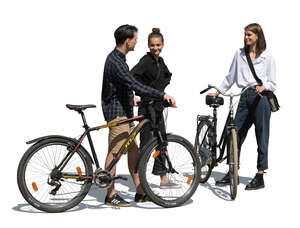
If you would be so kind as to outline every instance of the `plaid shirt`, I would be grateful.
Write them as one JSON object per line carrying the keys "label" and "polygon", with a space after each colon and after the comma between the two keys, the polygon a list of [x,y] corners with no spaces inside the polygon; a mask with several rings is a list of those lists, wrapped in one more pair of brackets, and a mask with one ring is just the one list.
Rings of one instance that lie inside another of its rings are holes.
{"label": "plaid shirt", "polygon": [[133,117],[133,90],[137,92],[142,95],[151,97],[159,99],[163,99],[164,92],[157,90],[142,84],[135,79],[129,71],[129,67],[126,63],[125,55],[115,48],[108,56],[105,63],[103,78],[102,91],[102,108],[105,120],[110,121],[118,116],[125,116],[129,118]]}

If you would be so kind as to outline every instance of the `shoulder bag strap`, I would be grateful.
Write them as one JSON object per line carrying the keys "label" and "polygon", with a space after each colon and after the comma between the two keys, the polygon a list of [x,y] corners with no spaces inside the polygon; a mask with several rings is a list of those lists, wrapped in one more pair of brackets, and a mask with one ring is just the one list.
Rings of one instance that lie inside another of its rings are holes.
{"label": "shoulder bag strap", "polygon": [[259,85],[262,85],[262,83],[261,79],[258,78],[255,71],[252,61],[249,54],[249,51],[245,50],[245,52],[248,64],[251,71],[255,79]]}

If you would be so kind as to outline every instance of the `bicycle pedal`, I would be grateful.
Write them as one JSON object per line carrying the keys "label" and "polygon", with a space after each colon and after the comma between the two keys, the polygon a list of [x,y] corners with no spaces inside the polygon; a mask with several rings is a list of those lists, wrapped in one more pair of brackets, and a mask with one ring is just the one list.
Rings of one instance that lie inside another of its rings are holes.
{"label": "bicycle pedal", "polygon": [[113,178],[114,180],[119,179],[126,181],[129,179],[126,177],[121,176],[117,176]]}

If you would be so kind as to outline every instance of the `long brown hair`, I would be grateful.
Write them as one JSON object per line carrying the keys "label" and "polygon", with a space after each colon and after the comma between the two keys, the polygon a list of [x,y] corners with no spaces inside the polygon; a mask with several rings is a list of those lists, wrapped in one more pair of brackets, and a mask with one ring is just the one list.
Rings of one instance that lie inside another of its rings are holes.
{"label": "long brown hair", "polygon": [[162,44],[164,44],[164,40],[163,36],[160,32],[160,29],[158,28],[153,28],[152,31],[148,36],[148,47],[150,44],[150,39],[154,37],[158,37],[161,38]]}
{"label": "long brown hair", "polygon": [[[247,25],[244,29],[245,33],[246,31],[250,31],[257,35],[258,39],[256,43],[256,58],[260,56],[260,55],[266,48],[266,43],[263,31],[260,25],[256,23],[254,23]],[[249,52],[249,48],[244,41],[244,50],[248,52]]]}

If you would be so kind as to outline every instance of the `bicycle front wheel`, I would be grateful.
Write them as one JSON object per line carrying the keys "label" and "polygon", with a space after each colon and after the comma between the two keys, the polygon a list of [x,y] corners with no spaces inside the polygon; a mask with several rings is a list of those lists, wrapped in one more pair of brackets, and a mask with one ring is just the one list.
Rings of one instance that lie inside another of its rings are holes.
{"label": "bicycle front wheel", "polygon": [[[142,148],[144,148],[141,154],[141,158],[139,166],[139,175],[142,187],[145,192],[153,202],[163,207],[176,207],[181,205],[189,199],[197,189],[199,182],[200,162],[198,157],[194,151],[193,147],[185,138],[175,135],[167,135],[167,151],[160,151],[157,139],[155,139]],[[165,172],[164,174],[157,174],[154,170],[155,163],[160,163],[159,166],[164,168]],[[167,176],[170,185],[162,185],[162,176]],[[161,159],[157,161],[159,155],[165,157],[165,159]]]}
{"label": "bicycle front wheel", "polygon": [[18,166],[17,179],[19,189],[25,200],[34,207],[45,212],[63,212],[75,206],[80,202],[81,202],[88,192],[91,186],[93,173],[92,162],[86,151],[80,146],[77,151],[68,162],[63,170],[54,174],[53,173],[62,160],[69,152],[75,148],[76,144],[70,139],[62,137],[53,137],[41,141],[31,146],[23,156]]}
{"label": "bicycle front wheel", "polygon": [[237,194],[238,178],[238,153],[237,138],[237,134],[235,129],[231,129],[231,132],[228,139],[229,159],[229,164],[230,184],[230,189],[231,199],[235,199]]}

